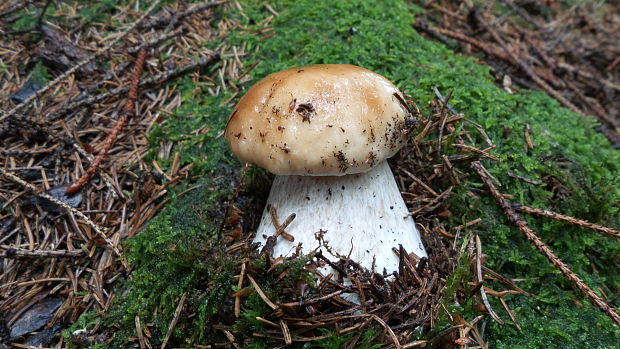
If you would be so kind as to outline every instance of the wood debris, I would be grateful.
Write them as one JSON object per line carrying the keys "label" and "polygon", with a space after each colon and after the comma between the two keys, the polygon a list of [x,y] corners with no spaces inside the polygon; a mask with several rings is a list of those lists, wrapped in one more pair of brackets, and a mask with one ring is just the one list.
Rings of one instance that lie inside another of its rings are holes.
{"label": "wood debris", "polygon": [[[582,115],[592,115],[603,125],[597,129],[604,134],[616,148],[620,147],[620,116],[617,112],[620,108],[620,72],[618,68],[620,50],[617,44],[620,40],[620,28],[614,16],[619,8],[617,3],[607,2],[605,13],[592,9],[595,4],[581,3],[561,11],[562,2],[551,2],[533,3],[505,0],[498,2],[484,1],[477,3],[448,0],[428,2],[424,15],[418,17],[414,25],[416,29],[441,41],[447,45],[468,52],[480,52],[502,81],[503,87],[514,93],[513,84],[530,89],[542,89],[566,107]],[[527,147],[532,148],[535,144],[529,136],[530,129],[525,124],[525,135]],[[547,15],[533,16],[528,11],[544,11]],[[506,6],[506,11],[497,11],[502,6]]]}
{"label": "wood debris", "polygon": [[[186,177],[190,167],[178,162],[165,183],[151,171],[152,166],[143,160],[149,146],[145,134],[154,124],[173,111],[182,102],[174,80],[185,75],[196,82],[213,80],[221,76],[239,76],[243,66],[236,63],[246,54],[243,47],[219,47],[219,51],[204,50],[197,41],[207,40],[217,43],[236,23],[224,23],[218,27],[211,27],[213,8],[227,5],[225,1],[203,2],[186,7],[181,4],[172,4],[157,11],[160,0],[149,2],[146,11],[120,11],[113,16],[119,27],[106,27],[90,30],[76,19],[40,26],[45,40],[38,41],[39,49],[29,49],[22,34],[5,32],[14,14],[26,7],[38,5],[31,1],[13,1],[0,4],[0,43],[0,60],[7,69],[2,73],[0,96],[0,162],[0,196],[3,212],[0,219],[0,316],[19,320],[26,310],[50,297],[51,293],[62,296],[62,306],[56,308],[44,326],[55,329],[50,338],[91,308],[106,311],[114,298],[113,282],[130,277],[130,268],[122,256],[121,242],[139,231],[166,204],[167,187]],[[36,63],[45,64],[52,75],[51,81],[18,101],[9,98],[24,85],[29,72],[20,70]],[[88,172],[86,168],[96,160],[93,152],[108,156],[106,161],[98,163],[99,171],[77,195],[65,196],[66,186]],[[149,54],[165,52],[170,56],[156,60],[146,59],[140,84],[131,88],[131,56],[142,50]],[[113,133],[114,120],[128,113],[119,110],[129,91],[136,118],[128,117],[125,126]],[[149,326],[136,317],[141,346],[149,347]],[[183,14],[161,29],[159,24],[168,10]],[[25,333],[19,337],[1,338],[12,345],[20,345],[30,334]],[[227,61],[211,78],[203,69]],[[117,134],[116,142],[106,142],[106,134]],[[174,158],[175,152],[162,153],[162,158]],[[84,334],[84,338],[94,338],[95,334]],[[107,38],[100,34],[113,32]],[[105,59],[107,69],[100,64]],[[50,58],[62,59],[51,63]]]}

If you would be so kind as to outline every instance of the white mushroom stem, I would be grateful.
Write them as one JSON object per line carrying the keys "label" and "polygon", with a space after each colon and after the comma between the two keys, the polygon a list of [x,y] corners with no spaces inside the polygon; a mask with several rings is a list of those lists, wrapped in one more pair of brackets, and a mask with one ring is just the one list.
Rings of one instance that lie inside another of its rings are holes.
{"label": "white mushroom stem", "polygon": [[[295,252],[296,246],[301,242],[303,253],[308,253],[319,247],[319,242],[314,234],[321,230],[325,231],[323,238],[329,248],[321,247],[323,255],[333,261],[339,260],[329,250],[352,260],[371,270],[374,255],[375,259],[375,271],[382,273],[385,268],[388,274],[398,270],[399,259],[391,248],[401,245],[409,252],[421,257],[427,256],[414,220],[410,216],[387,161],[383,161],[374,168],[365,173],[336,176],[276,176],[267,203],[276,208],[279,218],[283,219],[295,212],[296,217],[285,230],[294,237],[294,242],[287,241],[282,236],[278,237],[273,253],[274,257],[290,255]],[[264,212],[254,241],[265,244],[266,238],[275,234],[275,229],[268,208]]]}

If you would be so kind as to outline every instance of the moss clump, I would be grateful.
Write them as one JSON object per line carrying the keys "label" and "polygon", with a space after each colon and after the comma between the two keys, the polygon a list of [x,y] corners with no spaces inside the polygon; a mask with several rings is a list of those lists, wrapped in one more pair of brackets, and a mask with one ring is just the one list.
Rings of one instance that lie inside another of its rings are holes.
{"label": "moss clump", "polygon": [[49,81],[51,80],[51,74],[41,62],[37,62],[31,72],[30,80],[34,83],[38,85],[43,86]]}
{"label": "moss clump", "polygon": [[[230,106],[223,105],[223,101],[230,97],[230,91],[225,91],[217,96],[210,96],[207,92],[205,87],[196,86],[190,77],[184,77],[179,82],[179,89],[183,104],[174,111],[172,115],[168,115],[163,123],[155,125],[152,132],[148,136],[150,143],[150,149],[149,158],[157,160],[164,169],[168,169],[172,162],[172,158],[158,158],[159,145],[173,142],[175,151],[180,152],[182,164],[192,164],[192,174],[204,174],[230,170],[231,164],[238,168],[239,164],[233,159],[232,154],[225,143],[225,138],[220,135],[225,126],[230,110]],[[194,132],[201,128],[202,132]],[[210,69],[216,70],[216,66]]]}
{"label": "moss clump", "polygon": [[[215,313],[227,302],[234,280],[232,272],[237,268],[240,261],[232,260],[225,251],[225,245],[218,237],[219,222],[223,216],[221,202],[230,195],[230,189],[221,189],[227,186],[211,179],[199,180],[200,187],[180,198],[174,198],[169,206],[154,219],[145,231],[140,232],[137,238],[129,240],[125,247],[129,252],[129,262],[137,267],[132,273],[132,281],[126,283],[116,290],[120,300],[103,319],[103,328],[118,326],[118,331],[114,334],[113,347],[122,347],[127,339],[135,335],[135,326],[131,325],[137,315],[145,322],[154,323],[150,329],[154,334],[152,345],[160,346],[172,318],[181,296],[188,291],[187,305],[198,312],[198,317],[188,321],[181,321],[172,338],[173,342],[182,343],[187,339],[204,340],[205,331],[195,331],[195,326],[207,317]],[[85,316],[65,334],[81,328],[89,328],[91,313]]]}
{"label": "moss clump", "polygon": [[[255,81],[274,71],[314,63],[352,63],[371,69],[391,79],[424,107],[431,99],[432,87],[437,86],[440,91],[454,91],[451,103],[469,118],[483,125],[496,147],[494,153],[502,161],[485,164],[516,202],[532,206],[552,209],[608,225],[619,226],[619,189],[620,154],[612,149],[602,136],[593,131],[593,123],[565,109],[544,93],[524,91],[511,95],[496,87],[488,68],[473,60],[455,54],[440,44],[425,40],[412,29],[413,14],[420,9],[395,0],[375,3],[359,0],[340,1],[314,0],[280,0],[269,3],[281,14],[270,23],[275,29],[275,36],[262,40],[249,31],[231,34],[226,41],[231,44],[246,43],[248,52],[257,52],[245,60],[248,66],[258,63],[251,73]],[[479,192],[479,180],[473,176],[455,191],[451,202],[454,224],[480,217],[484,220],[475,232],[481,236],[483,250],[489,257],[488,266],[507,276],[526,279],[520,286],[538,296],[534,299],[509,295],[508,302],[521,323],[522,331],[488,322],[483,335],[495,347],[532,347],[544,342],[547,347],[612,347],[618,343],[620,336],[611,321],[575,292],[569,281],[562,276],[506,221],[492,199]],[[130,258],[135,265],[134,280],[125,286],[130,292],[118,299],[108,323],[132,321],[135,314],[142,314],[156,322],[156,328],[163,332],[182,292],[189,292],[202,320],[214,310],[211,302],[218,300],[229,285],[225,268],[210,270],[210,262],[196,259],[211,247],[213,230],[222,215],[216,201],[225,191],[202,189],[201,193],[177,199],[130,243]],[[195,172],[207,175],[230,167],[229,153],[218,134],[231,107],[219,105],[219,100],[193,91],[184,95],[184,106],[151,136],[153,147],[163,140],[178,142],[187,163],[201,158]],[[530,218],[530,225],[591,287],[604,289],[617,308],[620,283],[614,258],[620,254],[620,242],[592,232],[544,219]],[[225,13],[251,28],[270,14],[259,1],[240,1],[245,14]],[[174,343],[183,343],[184,337],[206,342],[204,322],[190,321],[175,331]],[[237,332],[258,330],[260,325],[252,321],[255,312],[262,313],[258,299],[249,298],[245,304],[245,323],[238,323]],[[536,147],[525,153],[522,132],[526,122],[530,125]],[[542,181],[545,185],[535,186],[507,176],[508,171]],[[217,282],[220,276],[222,284],[215,289],[194,289],[208,280]],[[185,136],[199,127],[210,128],[205,136]],[[470,306],[461,310],[466,318],[474,317]],[[472,145],[485,147],[482,136]],[[123,329],[131,337],[133,326]],[[480,193],[473,200],[469,192]],[[153,338],[163,338],[161,331]],[[204,195],[199,201],[195,195]],[[226,188],[226,183],[216,188]]]}
{"label": "moss clump", "polygon": [[[503,185],[503,190],[513,195],[517,202],[537,207],[548,208],[612,226],[620,226],[618,201],[619,195],[620,153],[612,149],[604,138],[593,130],[594,123],[567,110],[542,92],[521,91],[513,96],[496,87],[488,67],[458,55],[439,44],[424,39],[412,29],[414,7],[408,7],[400,1],[388,1],[378,4],[362,1],[283,1],[276,2],[276,8],[282,14],[271,23],[276,29],[276,35],[262,44],[260,52],[261,61],[253,72],[256,79],[276,70],[313,63],[353,63],[385,75],[410,94],[422,106],[430,102],[433,85],[443,92],[454,91],[451,103],[470,119],[481,124],[497,147],[494,152],[502,162],[485,164]],[[569,281],[559,274],[514,228],[509,226],[491,198],[484,196],[474,200],[467,193],[480,187],[477,178],[472,178],[456,191],[451,204],[454,224],[480,217],[484,222],[477,232],[482,237],[484,252],[490,256],[488,266],[511,277],[530,279],[521,286],[538,295],[536,299],[512,296],[508,300],[523,321],[520,338],[525,345],[536,345],[549,334],[566,333],[568,339],[550,344],[563,347],[569,343],[576,346],[613,345],[620,338],[611,321],[575,292]],[[530,218],[530,224],[552,248],[593,288],[602,287],[609,296],[613,306],[617,306],[619,287],[614,259],[620,252],[620,243],[600,234],[546,219]],[[498,346],[513,343],[515,334],[503,327],[492,324],[486,333],[487,338]],[[575,325],[567,326],[532,315],[541,305],[549,313]],[[536,147],[525,153],[523,131],[526,123],[530,125]],[[544,185],[534,186],[508,176],[508,171],[542,181]],[[579,311],[569,310],[572,299],[585,304]],[[474,145],[485,147],[482,137],[478,137]],[[250,1],[244,8],[253,8]],[[590,341],[582,333],[589,333]],[[498,302],[495,309],[502,309]]]}
{"label": "moss clump", "polygon": [[[128,296],[123,308],[114,309],[110,314],[112,318],[131,321],[136,314],[147,320],[156,321],[155,326],[160,335],[164,335],[180,297],[185,291],[193,290],[189,295],[189,304],[195,309],[199,309],[200,318],[216,313],[223,304],[234,282],[232,273],[239,262],[227,258],[224,244],[218,241],[218,217],[222,220],[222,212],[219,205],[231,192],[217,188],[215,183],[206,180],[199,189],[188,194],[181,200],[175,200],[145,231],[141,232],[141,238],[130,240],[127,247],[130,251],[129,263],[141,266],[132,273],[134,281],[127,290]],[[179,327],[177,331],[181,338],[194,338],[201,339],[199,334],[187,328]],[[153,310],[157,310],[157,316],[153,316]],[[197,289],[198,285],[202,285],[203,289]]]}

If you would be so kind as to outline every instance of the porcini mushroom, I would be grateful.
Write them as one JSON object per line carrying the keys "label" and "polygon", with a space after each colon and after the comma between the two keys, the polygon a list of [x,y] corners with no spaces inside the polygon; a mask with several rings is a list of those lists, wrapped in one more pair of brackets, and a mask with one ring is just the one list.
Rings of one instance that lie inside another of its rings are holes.
{"label": "porcini mushroom", "polygon": [[[398,270],[399,259],[391,249],[401,244],[408,252],[421,257],[426,255],[419,233],[408,211],[386,159],[392,156],[405,145],[415,120],[399,90],[386,78],[358,66],[343,64],[325,64],[290,69],[271,74],[252,86],[240,100],[230,117],[224,133],[234,153],[242,162],[256,164],[276,175],[266,205],[274,207],[282,218],[294,212],[297,217],[285,230],[294,237],[294,241],[278,238],[273,251],[275,257],[292,255],[300,242],[305,254],[319,247],[326,257],[336,261],[336,255],[345,256],[369,269],[373,266],[374,256],[376,271],[391,273]],[[263,243],[276,231],[269,210],[265,209],[254,241]],[[322,234],[323,246],[317,239],[316,232]]]}

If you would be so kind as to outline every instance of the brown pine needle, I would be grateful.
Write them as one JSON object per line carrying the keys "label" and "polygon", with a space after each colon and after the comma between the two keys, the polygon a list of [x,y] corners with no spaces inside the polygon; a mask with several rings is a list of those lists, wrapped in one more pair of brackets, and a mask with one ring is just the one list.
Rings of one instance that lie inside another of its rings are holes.
{"label": "brown pine needle", "polygon": [[261,298],[271,309],[276,310],[278,309],[278,306],[273,303],[262,290],[255,280],[248,274],[247,276],[250,282]]}
{"label": "brown pine needle", "polygon": [[492,26],[488,24],[489,22],[478,13],[474,13],[474,18],[481,26],[484,29],[489,33],[505,52],[510,57],[512,61],[516,62],[519,67],[539,86],[563,104],[564,106],[581,115],[585,115],[585,113],[548,84],[534,72],[530,66],[524,61],[517,57],[507,44]]}
{"label": "brown pine needle", "polygon": [[[504,284],[508,286],[513,288],[516,294],[520,294],[524,295],[528,297],[535,297],[535,295],[527,292],[516,285],[511,279],[504,276],[494,271],[483,265],[482,266],[482,271],[486,274],[491,277],[496,281]],[[492,293],[488,290],[485,290],[490,294]]]}
{"label": "brown pine needle", "polygon": [[289,224],[295,219],[296,215],[295,213],[290,214],[285,220],[282,224],[279,224],[279,220],[277,214],[276,208],[272,205],[268,208],[272,219],[272,222],[276,230],[272,237],[276,238],[281,235],[285,239],[291,242],[294,242],[294,237],[285,231]]}
{"label": "brown pine needle", "polygon": [[[239,279],[237,286],[240,291],[242,289],[245,275],[246,268],[246,264],[250,261],[246,258],[242,264]],[[241,300],[240,296],[236,296],[235,299],[234,313],[236,318],[240,317],[240,312]]]}
{"label": "brown pine needle", "polygon": [[230,342],[235,348],[239,349],[241,348],[238,343],[232,332],[231,332],[227,330],[222,330],[222,331],[226,336],[229,340],[229,344]]}
{"label": "brown pine needle", "polygon": [[151,5],[141,16],[122,32],[117,35],[109,44],[104,47],[83,60],[53,80],[41,89],[5,114],[0,116],[0,122],[7,118],[16,116],[16,113],[28,106],[36,99],[59,83],[63,81],[76,71],[111,49],[116,43],[122,39],[148,16],[159,4],[161,0],[155,0]]}
{"label": "brown pine needle", "polygon": [[504,212],[509,221],[515,225],[537,249],[543,255],[558,269],[584,294],[604,313],[608,315],[616,324],[620,325],[620,316],[599,296],[587,285],[558,257],[554,253],[537,235],[533,230],[528,227],[527,222],[523,220],[515,210],[510,202],[506,200],[492,182],[488,175],[486,170],[479,161],[475,161],[470,165],[478,174]]}
{"label": "brown pine needle", "polygon": [[91,179],[95,174],[109,151],[114,144],[119,134],[124,127],[128,119],[134,117],[135,111],[135,107],[134,105],[137,99],[139,80],[144,64],[146,56],[146,51],[141,49],[136,60],[135,66],[127,101],[115,126],[111,133],[107,137],[101,150],[84,174],[75,182],[68,187],[66,191],[66,195],[69,196],[73,195],[81,190],[85,185],[89,183]]}
{"label": "brown pine needle", "polygon": [[140,348],[141,349],[151,348],[150,344],[148,345],[147,346],[147,341],[142,330],[141,321],[138,315],[136,315],[134,319],[136,330],[138,336]]}
{"label": "brown pine needle", "polygon": [[282,330],[283,335],[285,342],[286,345],[288,345],[292,344],[292,339],[290,331],[288,327],[288,326],[284,320],[280,319],[279,323]]}
{"label": "brown pine needle", "polygon": [[518,211],[529,214],[537,215],[546,217],[560,221],[562,221],[581,226],[594,230],[599,231],[611,236],[616,237],[620,237],[620,231],[583,220],[551,211],[549,210],[543,210],[522,205],[518,204],[513,204],[513,208]]}
{"label": "brown pine needle", "polygon": [[320,303],[324,301],[335,297],[338,296],[343,293],[348,292],[348,290],[338,290],[324,296],[319,297],[310,299],[309,300],[293,302],[279,304],[283,307],[292,308],[310,305]]}
{"label": "brown pine needle", "polygon": [[140,24],[140,29],[151,29],[158,26],[168,26],[178,23],[183,19],[196,13],[204,11],[213,7],[221,5],[226,3],[228,1],[224,0],[225,1],[218,1],[204,2],[194,5],[186,10],[182,12],[173,14],[171,19],[170,17],[157,15],[154,19],[141,25]]}
{"label": "brown pine needle", "polygon": [[522,330],[517,320],[516,319],[514,312],[509,308],[505,300],[501,297],[499,299],[502,305],[508,314],[512,321],[514,325],[518,330]]}
{"label": "brown pine needle", "polygon": [[440,195],[436,192],[420,179],[410,172],[403,168],[400,168],[403,172],[421,186],[428,192],[435,196],[436,197]]}
{"label": "brown pine needle", "polygon": [[[477,234],[475,237],[476,255],[475,253],[476,265],[476,272],[477,282],[482,285],[483,281],[483,276],[481,264],[481,257],[482,253],[480,237]],[[504,324],[503,320],[496,313],[491,306],[488,300],[484,287],[480,287],[480,292],[481,298],[485,307],[493,319],[500,324]]]}
{"label": "brown pine needle", "polygon": [[182,296],[178,304],[174,314],[171,322],[169,326],[165,337],[164,340],[161,345],[161,349],[164,349],[166,346],[178,321],[179,317],[181,313],[187,296],[187,292],[182,295]]}
{"label": "brown pine needle", "polygon": [[13,182],[18,184],[32,192],[37,194],[36,195],[52,202],[59,206],[64,208],[72,212],[98,233],[98,234],[114,252],[118,256],[122,256],[117,246],[107,237],[102,228],[81,212],[73,207],[62,201],[44,192],[37,193],[37,189],[35,186],[8,172],[0,167],[0,175],[2,175]]}
{"label": "brown pine needle", "polygon": [[397,336],[391,328],[383,319],[378,316],[374,314],[362,314],[360,315],[356,315],[354,316],[365,317],[369,317],[371,318],[381,325],[390,337],[393,343],[394,347],[398,349],[402,349],[403,347],[400,343]]}

